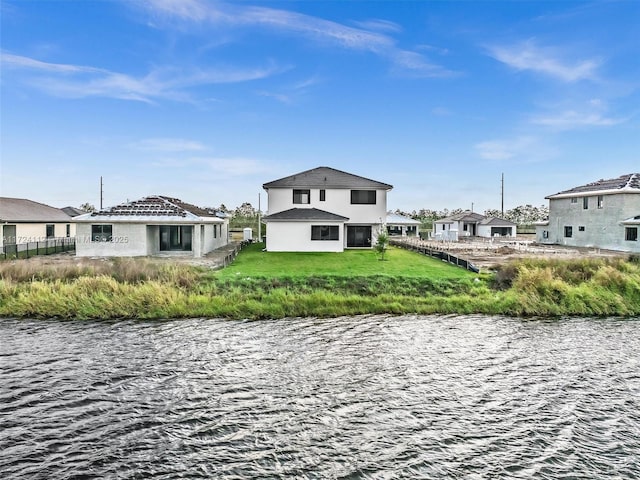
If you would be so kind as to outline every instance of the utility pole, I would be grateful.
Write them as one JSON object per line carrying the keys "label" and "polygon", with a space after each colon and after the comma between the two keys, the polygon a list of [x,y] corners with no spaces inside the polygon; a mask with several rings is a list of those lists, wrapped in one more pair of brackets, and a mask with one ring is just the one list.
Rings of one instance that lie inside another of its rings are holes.
{"label": "utility pole", "polygon": [[103,178],[104,177],[100,176],[100,212],[103,208]]}
{"label": "utility pole", "polygon": [[504,173],[502,173],[501,178],[501,217],[504,218]]}

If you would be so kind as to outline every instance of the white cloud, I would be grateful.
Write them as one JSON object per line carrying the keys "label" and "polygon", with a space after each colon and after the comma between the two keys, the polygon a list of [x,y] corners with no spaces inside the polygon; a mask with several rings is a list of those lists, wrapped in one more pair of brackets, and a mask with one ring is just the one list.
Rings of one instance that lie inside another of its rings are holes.
{"label": "white cloud", "polygon": [[149,102],[159,99],[169,99],[179,101],[190,101],[189,95],[185,91],[191,87],[206,85],[244,82],[265,78],[281,72],[283,69],[273,65],[250,69],[216,68],[202,69],[156,68],[145,75],[139,77],[88,66],[50,63],[2,52],[2,63],[17,69],[30,72],[34,75],[29,82],[36,88],[42,89],[55,96],[74,98],[82,98],[94,96]]}
{"label": "white cloud", "polygon": [[517,70],[526,71],[532,71],[554,77],[566,82],[576,82],[581,80],[594,79],[601,63],[600,59],[587,59],[575,61],[568,61],[561,58],[561,54],[557,49],[539,47],[531,40],[515,45],[489,47],[489,54],[497,60]]}
{"label": "white cloud", "polygon": [[610,126],[622,123],[625,119],[608,118],[597,112],[580,112],[572,110],[566,110],[556,115],[550,116],[541,116],[533,118],[532,123],[552,127],[563,130],[566,130],[583,127],[600,126]]}
{"label": "white cloud", "polygon": [[281,33],[297,35],[323,43],[330,44],[353,50],[371,52],[388,59],[395,67],[410,71],[415,75],[427,77],[440,77],[450,75],[454,73],[443,67],[432,63],[419,53],[398,48],[395,39],[379,30],[392,31],[396,28],[395,24],[388,22],[362,23],[363,28],[356,28],[320,18],[295,12],[259,6],[249,6],[219,2],[207,2],[199,0],[191,0],[184,2],[177,0],[148,0],[146,4],[149,11],[155,15],[164,15],[172,22],[168,23],[173,27],[175,20],[216,25],[225,25],[239,27],[264,27]]}
{"label": "white cloud", "polygon": [[509,139],[505,139],[491,140],[478,143],[474,147],[482,159],[497,162],[506,162],[519,164],[537,162],[547,160],[554,157],[556,153],[555,149],[550,145],[548,141],[543,141],[536,137],[524,135]]}
{"label": "white cloud", "polygon": [[176,152],[201,151],[207,148],[199,142],[190,140],[175,138],[152,138],[142,140],[131,145],[133,148],[144,151],[161,152]]}

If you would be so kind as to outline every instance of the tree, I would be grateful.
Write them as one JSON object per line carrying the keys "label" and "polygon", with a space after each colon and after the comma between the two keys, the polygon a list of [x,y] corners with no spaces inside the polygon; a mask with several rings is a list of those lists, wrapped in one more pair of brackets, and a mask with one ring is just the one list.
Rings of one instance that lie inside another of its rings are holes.
{"label": "tree", "polygon": [[376,243],[374,247],[376,251],[380,256],[380,260],[383,261],[385,260],[385,253],[389,242],[389,238],[386,230],[386,226],[383,225],[377,236]]}
{"label": "tree", "polygon": [[95,206],[87,202],[80,205],[79,208],[80,209],[86,212],[95,212],[96,210]]}

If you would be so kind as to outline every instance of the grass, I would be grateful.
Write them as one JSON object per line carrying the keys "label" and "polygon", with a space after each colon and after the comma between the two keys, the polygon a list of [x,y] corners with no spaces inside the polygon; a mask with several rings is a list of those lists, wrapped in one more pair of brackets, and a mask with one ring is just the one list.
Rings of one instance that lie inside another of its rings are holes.
{"label": "grass", "polygon": [[379,261],[372,250],[351,250],[341,254],[320,253],[302,254],[261,252],[261,245],[253,245],[240,252],[234,264],[221,271],[214,272],[182,264],[153,261],[149,259],[119,259],[95,262],[79,262],[69,265],[45,265],[23,262],[0,262],[0,316],[79,318],[170,318],[193,317],[250,318],[279,318],[291,316],[332,317],[336,316],[380,313],[399,314],[497,314],[517,316],[547,316],[570,315],[597,316],[640,316],[640,263],[637,259],[521,260],[505,265],[494,274],[476,274],[417,253],[391,248],[386,261]]}
{"label": "grass", "polygon": [[274,278],[287,277],[304,277],[322,275],[348,277],[356,277],[378,275],[400,276],[410,278],[423,278],[456,279],[471,278],[478,275],[439,260],[395,247],[389,247],[384,261],[379,260],[374,250],[347,250],[341,253],[325,252],[262,252],[263,243],[247,246],[230,266],[218,272],[217,277],[223,279],[240,276],[245,277],[253,277],[257,276]]}

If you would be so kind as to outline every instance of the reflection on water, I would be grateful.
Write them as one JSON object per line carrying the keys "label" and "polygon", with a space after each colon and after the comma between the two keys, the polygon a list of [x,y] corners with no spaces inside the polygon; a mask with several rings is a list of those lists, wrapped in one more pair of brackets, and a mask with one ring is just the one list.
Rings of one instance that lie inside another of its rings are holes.
{"label": "reflection on water", "polygon": [[473,478],[640,478],[640,321],[607,319],[529,320],[479,316],[369,317],[318,320],[306,319],[248,322],[197,319],[159,322],[116,322],[0,320],[0,477],[15,479],[110,478]]}

